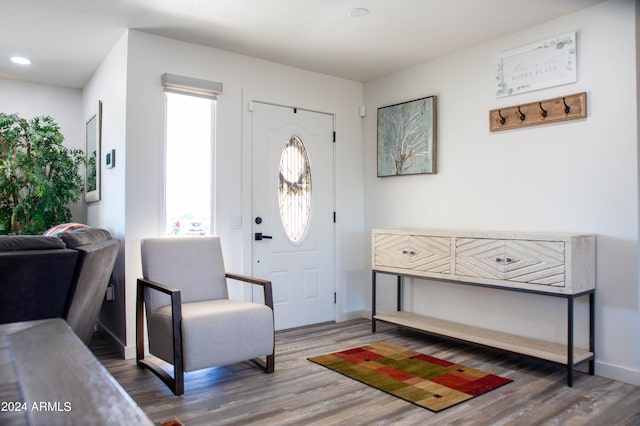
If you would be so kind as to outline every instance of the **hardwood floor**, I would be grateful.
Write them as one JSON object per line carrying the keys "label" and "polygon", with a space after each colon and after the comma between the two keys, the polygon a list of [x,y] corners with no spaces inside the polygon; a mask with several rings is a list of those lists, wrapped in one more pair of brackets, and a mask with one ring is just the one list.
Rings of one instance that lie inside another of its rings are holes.
{"label": "hardwood floor", "polygon": [[[276,333],[276,370],[274,374],[266,374],[249,362],[188,373],[185,377],[185,395],[177,397],[149,371],[137,367],[134,360],[121,360],[98,335],[94,335],[91,348],[99,359],[148,416],[157,424],[176,417],[186,425],[485,425],[640,425],[640,387],[577,372],[573,388],[566,387],[564,367],[406,330],[378,323],[378,333],[371,333],[369,320],[354,320],[337,324],[327,324]],[[471,367],[511,378],[514,382],[439,413],[434,413],[377,390],[310,362],[308,357],[359,346],[375,341],[386,341]]]}

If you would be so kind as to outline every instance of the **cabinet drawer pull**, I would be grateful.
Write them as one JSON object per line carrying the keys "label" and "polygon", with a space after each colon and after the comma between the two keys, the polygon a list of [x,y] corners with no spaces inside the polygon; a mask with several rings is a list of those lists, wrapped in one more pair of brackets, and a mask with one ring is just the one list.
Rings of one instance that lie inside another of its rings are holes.
{"label": "cabinet drawer pull", "polygon": [[404,254],[415,255],[416,253],[415,251],[411,251],[403,250],[402,253]]}
{"label": "cabinet drawer pull", "polygon": [[502,263],[504,260],[504,263],[511,263],[512,261],[512,259],[510,258],[503,259],[501,258],[496,258],[496,262],[498,263]]}

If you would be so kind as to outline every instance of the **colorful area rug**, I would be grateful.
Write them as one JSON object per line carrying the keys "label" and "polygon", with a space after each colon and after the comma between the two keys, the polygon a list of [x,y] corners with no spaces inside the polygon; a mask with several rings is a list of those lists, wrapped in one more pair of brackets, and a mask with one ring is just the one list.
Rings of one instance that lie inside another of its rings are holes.
{"label": "colorful area rug", "polygon": [[470,368],[397,346],[382,342],[377,342],[369,345],[315,357],[307,358],[311,361],[390,394],[435,412],[438,412],[497,388],[512,381],[512,380]]}
{"label": "colorful area rug", "polygon": [[167,421],[161,423],[160,426],[184,426],[184,425],[179,419],[175,418],[174,419]]}

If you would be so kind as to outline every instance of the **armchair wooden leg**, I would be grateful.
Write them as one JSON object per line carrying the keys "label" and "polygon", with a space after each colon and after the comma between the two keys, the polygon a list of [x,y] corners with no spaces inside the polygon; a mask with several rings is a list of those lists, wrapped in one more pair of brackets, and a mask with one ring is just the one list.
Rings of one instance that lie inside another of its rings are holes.
{"label": "armchair wooden leg", "polygon": [[266,363],[266,373],[273,373],[275,369],[275,354],[271,354],[266,357],[267,362]]}
{"label": "armchair wooden leg", "polygon": [[266,356],[266,360],[263,360],[259,358],[251,359],[250,361],[261,368],[267,373],[273,373],[275,369],[275,353]]}
{"label": "armchair wooden leg", "polygon": [[175,395],[180,395],[184,394],[184,373],[181,363],[179,367],[174,365],[174,378],[173,385],[172,389]]}
{"label": "armchair wooden leg", "polygon": [[155,374],[166,385],[170,388],[173,393],[177,396],[184,394],[184,372],[179,369],[174,369],[174,377],[172,377],[163,369],[161,367],[150,361],[142,359],[144,360],[138,360],[138,365],[149,370]]}

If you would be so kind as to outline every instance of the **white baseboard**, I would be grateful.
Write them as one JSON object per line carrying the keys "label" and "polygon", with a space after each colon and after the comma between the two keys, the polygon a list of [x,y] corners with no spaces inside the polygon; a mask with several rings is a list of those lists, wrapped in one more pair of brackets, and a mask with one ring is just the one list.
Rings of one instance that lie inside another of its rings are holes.
{"label": "white baseboard", "polygon": [[96,325],[98,331],[102,334],[109,343],[117,352],[123,359],[134,359],[136,356],[136,350],[135,345],[131,346],[126,345],[116,336],[109,329],[105,327],[98,321]]}
{"label": "white baseboard", "polygon": [[122,341],[116,336],[112,333],[110,329],[106,328],[103,324],[98,321],[96,324],[96,328],[109,343],[112,348],[116,349],[120,356],[124,358],[124,345]]}
{"label": "white baseboard", "polygon": [[136,357],[136,349],[135,345],[131,346],[125,346],[124,349],[124,358],[127,359],[135,359]]}
{"label": "white baseboard", "polygon": [[343,312],[338,322],[346,321],[356,319],[364,318],[368,318],[366,315],[366,311],[364,310],[357,310],[353,311]]}
{"label": "white baseboard", "polygon": [[603,362],[596,360],[595,367],[596,375],[631,384],[636,386],[640,386],[640,371],[633,369]]}

